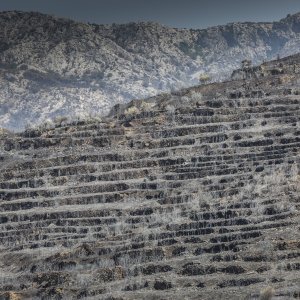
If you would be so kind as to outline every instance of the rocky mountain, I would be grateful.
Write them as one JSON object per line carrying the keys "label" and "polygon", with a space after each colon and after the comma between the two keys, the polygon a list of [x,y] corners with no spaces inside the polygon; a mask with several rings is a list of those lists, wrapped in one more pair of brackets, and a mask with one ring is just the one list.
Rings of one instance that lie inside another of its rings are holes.
{"label": "rocky mountain", "polygon": [[29,129],[21,133],[2,132],[0,145],[0,299],[98,299],[109,300],[162,299],[221,300],[262,299],[286,300],[300,298],[299,256],[300,242],[299,228],[300,160],[300,54],[253,68],[247,67],[233,73],[234,80],[195,87],[113,107],[109,117],[98,120],[75,121],[57,124],[51,128]]}
{"label": "rocky mountain", "polygon": [[106,114],[115,103],[123,103],[136,98],[143,98],[163,92],[193,85],[198,82],[199,74],[209,74],[212,80],[227,79],[233,69],[237,68],[243,58],[252,59],[255,64],[276,57],[295,53],[299,51],[300,39],[300,14],[293,15],[274,23],[235,23],[199,30],[170,28],[154,23],[132,23],[121,25],[108,25],[86,24],[36,13],[14,12],[1,12],[0,20],[0,127],[17,130],[29,123],[37,124],[57,116],[65,115],[71,117],[92,114]]}

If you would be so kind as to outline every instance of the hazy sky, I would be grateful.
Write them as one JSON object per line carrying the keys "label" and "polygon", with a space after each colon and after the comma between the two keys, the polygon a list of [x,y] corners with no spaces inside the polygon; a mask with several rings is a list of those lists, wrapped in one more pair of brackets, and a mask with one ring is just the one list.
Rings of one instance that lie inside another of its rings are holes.
{"label": "hazy sky", "polygon": [[267,21],[278,20],[284,17],[289,13],[293,14],[300,11],[300,0],[147,0],[45,0],[0,0],[0,10],[12,10],[37,11],[87,22],[102,23],[125,23],[131,21],[157,21],[163,24],[175,27],[200,28],[236,21]]}

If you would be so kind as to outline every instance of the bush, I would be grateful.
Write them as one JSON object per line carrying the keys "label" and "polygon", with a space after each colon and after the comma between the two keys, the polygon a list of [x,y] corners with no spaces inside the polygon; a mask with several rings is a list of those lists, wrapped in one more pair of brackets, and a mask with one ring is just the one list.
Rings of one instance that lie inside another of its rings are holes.
{"label": "bush", "polygon": [[266,287],[265,289],[261,290],[260,295],[260,300],[271,300],[275,293],[275,291],[272,287],[268,286],[270,287]]}
{"label": "bush", "polygon": [[192,102],[198,102],[202,100],[202,94],[199,92],[192,92],[191,97]]}
{"label": "bush", "polygon": [[139,109],[135,106],[130,106],[132,107],[127,108],[125,112],[125,115],[137,114],[139,113]]}
{"label": "bush", "polygon": [[68,119],[68,117],[64,116],[57,116],[56,118],[55,116],[54,123],[61,127],[63,123],[67,123]]}
{"label": "bush", "polygon": [[201,84],[205,84],[210,82],[211,81],[211,77],[207,74],[202,74],[199,76],[199,80]]}

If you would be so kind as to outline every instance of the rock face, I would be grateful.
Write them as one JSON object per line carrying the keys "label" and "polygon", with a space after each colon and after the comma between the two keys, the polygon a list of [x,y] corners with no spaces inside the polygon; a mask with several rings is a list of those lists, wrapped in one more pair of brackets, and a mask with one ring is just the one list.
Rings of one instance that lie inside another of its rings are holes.
{"label": "rock face", "polygon": [[51,129],[28,130],[19,134],[8,134],[0,139],[0,283],[1,299],[269,299],[268,295],[274,294],[274,299],[291,299],[300,297],[299,254],[300,245],[299,226],[300,105],[299,86],[299,55],[288,59],[263,65],[268,70],[280,64],[283,71],[273,75],[268,72],[262,77],[207,85],[116,106],[108,117],[100,121],[92,120],[57,126]]}
{"label": "rock face", "polygon": [[35,13],[3,12],[0,17],[0,127],[17,130],[23,128],[28,123],[36,124],[57,116],[65,115],[71,118],[75,115],[86,115],[90,113],[107,113],[115,103],[124,103],[137,98],[144,98],[161,92],[197,84],[199,74],[209,74],[213,81],[223,79],[241,64],[242,59],[252,59],[255,64],[274,58],[278,55],[284,56],[297,53],[300,45],[300,14],[293,15],[274,23],[236,23],[199,30],[178,29],[170,28],[154,23],[133,23],[122,25],[107,25],[85,24]]}

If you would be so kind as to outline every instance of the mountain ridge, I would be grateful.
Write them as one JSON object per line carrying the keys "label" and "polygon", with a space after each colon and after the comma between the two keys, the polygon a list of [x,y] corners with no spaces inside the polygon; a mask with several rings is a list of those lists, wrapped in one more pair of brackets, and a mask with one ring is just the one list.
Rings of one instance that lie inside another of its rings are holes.
{"label": "mountain ridge", "polygon": [[198,84],[199,74],[209,74],[213,81],[219,81],[229,77],[232,71],[238,67],[244,58],[252,59],[254,64],[280,56],[298,53],[300,43],[299,14],[292,15],[273,23],[267,22],[258,23],[248,22],[240,22],[200,29],[177,29],[150,22],[105,25],[97,24],[88,24],[67,19],[38,13],[2,12],[0,16],[0,65],[0,127],[16,130],[23,129],[26,124],[37,124],[60,115],[66,115],[70,117],[97,113],[106,114],[114,104],[127,102],[133,99],[151,96],[161,92],[165,92]]}

